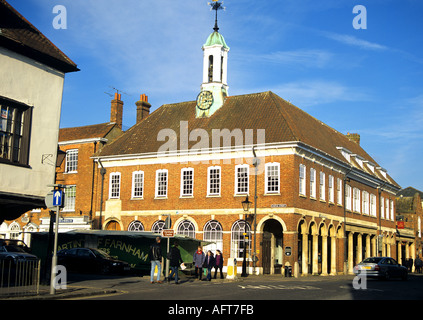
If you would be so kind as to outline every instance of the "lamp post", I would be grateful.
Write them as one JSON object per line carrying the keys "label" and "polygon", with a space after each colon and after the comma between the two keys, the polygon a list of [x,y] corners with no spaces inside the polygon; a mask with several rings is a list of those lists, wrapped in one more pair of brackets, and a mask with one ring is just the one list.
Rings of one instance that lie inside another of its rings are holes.
{"label": "lamp post", "polygon": [[256,253],[257,255],[256,245],[256,241],[257,237],[256,236],[257,222],[256,218],[257,214],[257,183],[258,167],[260,163],[260,159],[257,156],[255,151],[255,147],[253,147],[252,150],[254,157],[253,161],[253,165],[255,168],[255,185],[254,206],[254,238],[253,259],[253,273],[256,274],[256,263],[258,259],[257,258]]}
{"label": "lamp post", "polygon": [[241,277],[247,277],[246,266],[247,245],[247,241],[246,240],[247,236],[246,229],[246,223],[245,214],[248,214],[251,203],[248,198],[248,194],[246,198],[242,203],[242,204],[244,212],[244,228],[243,233],[244,237],[243,256],[243,260]]}

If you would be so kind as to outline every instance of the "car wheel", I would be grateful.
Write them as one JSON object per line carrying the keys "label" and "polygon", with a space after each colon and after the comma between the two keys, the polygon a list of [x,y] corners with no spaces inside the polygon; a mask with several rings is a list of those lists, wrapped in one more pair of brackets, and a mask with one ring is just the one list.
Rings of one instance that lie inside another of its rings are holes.
{"label": "car wheel", "polygon": [[401,278],[404,282],[405,281],[408,279],[408,273],[404,273]]}
{"label": "car wheel", "polygon": [[102,265],[101,270],[101,274],[108,274],[110,271],[110,266],[106,264],[104,265]]}

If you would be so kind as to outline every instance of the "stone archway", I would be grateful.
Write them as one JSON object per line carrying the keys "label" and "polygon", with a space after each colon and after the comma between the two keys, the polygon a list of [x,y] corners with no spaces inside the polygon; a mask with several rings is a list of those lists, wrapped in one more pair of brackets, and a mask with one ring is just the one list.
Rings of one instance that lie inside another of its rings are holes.
{"label": "stone archway", "polygon": [[119,222],[119,221],[112,219],[105,221],[105,228],[103,229],[107,230],[118,231],[122,230],[122,228]]}
{"label": "stone archway", "polygon": [[263,274],[281,274],[282,270],[283,262],[283,227],[281,223],[277,220],[272,218],[265,221],[262,226],[263,227],[262,232],[263,236],[261,244],[262,258],[262,262]]}

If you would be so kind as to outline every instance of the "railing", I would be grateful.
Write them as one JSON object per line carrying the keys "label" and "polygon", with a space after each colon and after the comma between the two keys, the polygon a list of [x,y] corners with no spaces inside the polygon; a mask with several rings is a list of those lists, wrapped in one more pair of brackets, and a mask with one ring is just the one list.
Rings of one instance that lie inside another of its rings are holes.
{"label": "railing", "polygon": [[16,262],[12,260],[0,260],[0,298],[26,296],[39,294],[40,274],[40,260],[33,260],[29,261],[23,260],[17,260]]}

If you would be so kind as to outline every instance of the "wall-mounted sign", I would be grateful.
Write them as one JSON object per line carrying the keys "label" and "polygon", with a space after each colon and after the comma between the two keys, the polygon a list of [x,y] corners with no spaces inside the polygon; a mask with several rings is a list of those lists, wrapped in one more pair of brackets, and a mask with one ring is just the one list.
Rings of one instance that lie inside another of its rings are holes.
{"label": "wall-mounted sign", "polygon": [[271,208],[284,208],[288,206],[285,204],[273,204],[272,203]]}
{"label": "wall-mounted sign", "polygon": [[291,256],[292,252],[292,248],[290,247],[285,247],[285,255],[287,256]]}

